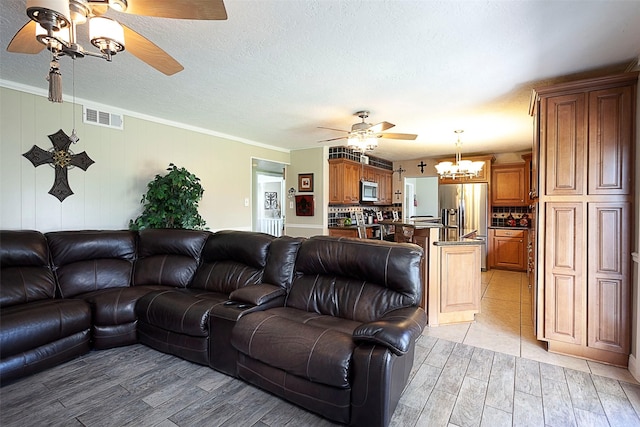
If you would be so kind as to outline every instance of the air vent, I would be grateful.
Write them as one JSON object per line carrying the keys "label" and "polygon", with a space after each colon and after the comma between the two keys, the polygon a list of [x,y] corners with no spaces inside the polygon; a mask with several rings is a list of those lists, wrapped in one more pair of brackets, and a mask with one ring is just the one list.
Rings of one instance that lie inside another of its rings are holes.
{"label": "air vent", "polygon": [[83,122],[87,123],[122,130],[123,128],[123,116],[119,114],[111,113],[93,108],[84,106]]}

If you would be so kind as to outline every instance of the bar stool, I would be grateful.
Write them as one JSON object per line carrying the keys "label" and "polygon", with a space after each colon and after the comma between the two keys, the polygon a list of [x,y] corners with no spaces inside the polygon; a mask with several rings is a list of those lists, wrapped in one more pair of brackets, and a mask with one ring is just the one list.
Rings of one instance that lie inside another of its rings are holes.
{"label": "bar stool", "polygon": [[394,241],[400,243],[410,243],[413,241],[413,237],[415,229],[415,226],[407,224],[396,224],[395,226]]}

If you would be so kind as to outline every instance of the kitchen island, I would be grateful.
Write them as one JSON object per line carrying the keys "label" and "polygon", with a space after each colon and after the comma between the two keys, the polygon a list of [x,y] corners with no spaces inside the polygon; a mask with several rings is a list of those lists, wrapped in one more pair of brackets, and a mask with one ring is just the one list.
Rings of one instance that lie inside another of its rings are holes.
{"label": "kitchen island", "polygon": [[[439,223],[428,220],[415,220],[405,222],[385,220],[366,228],[398,226],[413,226],[411,242],[421,246],[425,252],[421,267],[421,273],[423,280],[423,290],[420,306],[428,312],[428,322],[430,326],[437,326],[441,324],[468,322],[474,321],[475,314],[480,312],[481,286],[481,253],[485,240],[475,238],[476,230],[467,230],[460,234],[457,228],[444,227]],[[336,231],[348,230],[356,237],[357,230],[355,226],[330,228],[334,235],[339,235]]]}
{"label": "kitchen island", "polygon": [[428,294],[428,320],[429,326],[437,326],[443,324],[470,322],[474,321],[476,313],[480,313],[481,289],[481,256],[484,240],[475,238],[475,230],[467,230],[460,235],[457,231],[454,233],[444,227],[439,234],[439,238],[434,242],[428,258],[429,274],[427,290]]}

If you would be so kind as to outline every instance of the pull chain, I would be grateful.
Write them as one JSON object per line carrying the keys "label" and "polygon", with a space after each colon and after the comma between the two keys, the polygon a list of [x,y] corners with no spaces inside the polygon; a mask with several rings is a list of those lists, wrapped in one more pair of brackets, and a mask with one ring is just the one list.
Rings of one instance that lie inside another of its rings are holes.
{"label": "pull chain", "polygon": [[79,141],[79,137],[77,135],[75,127],[76,113],[75,114],[76,109],[75,88],[75,62],[76,58],[74,56],[72,59],[72,99],[73,97],[72,106],[72,123],[73,129],[70,137],[71,141],[75,144]]}

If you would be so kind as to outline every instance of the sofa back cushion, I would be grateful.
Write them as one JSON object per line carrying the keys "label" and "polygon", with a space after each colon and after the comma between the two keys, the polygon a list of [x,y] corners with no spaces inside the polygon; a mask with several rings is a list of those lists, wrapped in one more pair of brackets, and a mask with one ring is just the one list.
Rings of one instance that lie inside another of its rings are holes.
{"label": "sofa back cushion", "polygon": [[55,298],[55,280],[49,265],[49,252],[44,235],[36,231],[0,231],[0,308],[39,300]]}
{"label": "sofa back cushion", "polygon": [[357,239],[338,238],[325,236],[315,236],[301,243],[295,265],[296,275],[286,302],[286,306],[321,314],[335,316],[362,322],[368,322],[378,319],[388,312],[403,307],[417,306],[420,301],[422,286],[420,271],[420,264],[423,254],[423,249],[416,245]]}
{"label": "sofa back cushion", "polygon": [[245,286],[263,283],[263,276],[271,244],[275,237],[267,234],[254,232],[225,230],[210,235],[202,253],[202,262],[190,287],[221,293],[228,295],[235,290]]}
{"label": "sofa back cushion", "polygon": [[52,261],[60,293],[63,298],[69,298],[81,294],[102,289],[124,287],[130,286],[133,267],[136,251],[136,233],[132,231],[110,231],[84,230],[82,231],[71,231],[51,232],[46,234],[47,239],[51,253]]}
{"label": "sofa back cushion", "polygon": [[305,239],[300,237],[281,236],[273,240],[270,247],[264,272],[263,282],[285,288],[288,292],[290,288],[294,275],[296,258],[301,244]]}
{"label": "sofa back cushion", "polygon": [[192,280],[199,264],[202,250],[211,233],[205,231],[178,229],[145,229],[138,232],[138,259],[135,264],[133,285],[161,285],[185,288]]}

